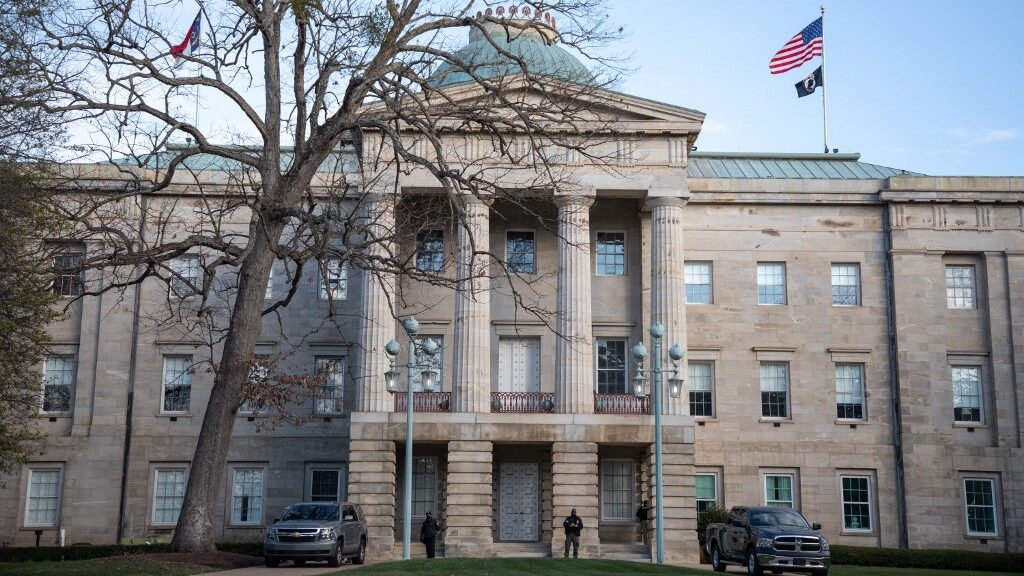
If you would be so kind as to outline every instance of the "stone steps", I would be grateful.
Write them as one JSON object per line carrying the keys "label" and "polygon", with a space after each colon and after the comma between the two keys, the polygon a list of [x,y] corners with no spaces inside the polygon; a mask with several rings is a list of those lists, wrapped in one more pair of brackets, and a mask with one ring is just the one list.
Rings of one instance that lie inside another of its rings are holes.
{"label": "stone steps", "polygon": [[601,543],[601,559],[632,561],[632,562],[651,563],[651,555],[646,545],[638,543]]}
{"label": "stone steps", "polygon": [[[412,544],[410,554],[411,559],[424,559],[427,557],[425,547],[422,543],[415,541]],[[435,557],[440,558],[445,557],[445,545],[441,542],[435,542]],[[401,558],[402,548],[402,542],[397,542],[395,549],[399,559]]]}
{"label": "stone steps", "polygon": [[551,546],[549,542],[528,543],[514,542],[504,543],[506,542],[494,543],[494,556],[501,558],[509,557],[512,558],[545,558],[551,556]]}

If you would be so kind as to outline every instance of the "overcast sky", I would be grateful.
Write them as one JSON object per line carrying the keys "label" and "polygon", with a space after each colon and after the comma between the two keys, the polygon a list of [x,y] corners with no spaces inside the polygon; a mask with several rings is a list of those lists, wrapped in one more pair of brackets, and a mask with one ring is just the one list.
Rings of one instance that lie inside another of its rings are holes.
{"label": "overcast sky", "polygon": [[[827,0],[824,27],[830,147],[846,152],[860,152],[864,161],[935,175],[1024,175],[1024,1],[884,0]],[[632,54],[634,71],[621,87],[624,92],[696,109],[708,114],[698,144],[700,150],[727,151],[822,152],[822,100],[819,93],[798,99],[793,85],[820,65],[820,57],[793,71],[772,76],[767,67],[772,55],[795,34],[820,15],[820,0],[614,0],[610,18],[632,32],[624,45]]]}

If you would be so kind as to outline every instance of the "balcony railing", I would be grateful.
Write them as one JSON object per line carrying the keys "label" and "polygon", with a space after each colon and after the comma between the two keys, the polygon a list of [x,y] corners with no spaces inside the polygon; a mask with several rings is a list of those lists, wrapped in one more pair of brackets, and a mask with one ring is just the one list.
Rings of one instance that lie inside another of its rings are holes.
{"label": "balcony railing", "polygon": [[555,408],[554,401],[554,393],[526,392],[498,392],[491,394],[491,411],[498,413],[540,413],[553,412]]}
{"label": "balcony railing", "polygon": [[604,414],[629,414],[646,415],[651,413],[650,406],[650,396],[638,397],[633,394],[601,394],[595,393],[595,413]]}
{"label": "balcony railing", "polygon": [[[451,392],[415,392],[413,396],[413,408],[414,412],[450,412],[450,406]],[[394,394],[394,412],[405,412],[407,409],[406,398],[408,393],[402,392],[398,392]]]}

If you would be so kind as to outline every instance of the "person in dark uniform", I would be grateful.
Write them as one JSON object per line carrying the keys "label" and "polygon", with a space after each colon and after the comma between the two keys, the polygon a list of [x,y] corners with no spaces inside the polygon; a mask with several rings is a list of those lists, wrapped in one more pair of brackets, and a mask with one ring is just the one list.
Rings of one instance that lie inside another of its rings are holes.
{"label": "person in dark uniform", "polygon": [[647,543],[648,521],[648,517],[650,508],[648,500],[644,500],[642,504],[638,509],[635,516],[640,526],[640,530],[642,539],[642,542]]}
{"label": "person in dark uniform", "polygon": [[436,537],[439,531],[439,524],[432,516],[431,512],[428,511],[421,527],[420,541],[425,544],[427,558],[435,558],[435,545]]}
{"label": "person in dark uniform", "polygon": [[583,521],[577,514],[575,507],[569,516],[564,520],[563,525],[566,537],[564,555],[568,559],[570,546],[571,544],[573,548],[573,557],[578,558],[579,540],[583,526]]}

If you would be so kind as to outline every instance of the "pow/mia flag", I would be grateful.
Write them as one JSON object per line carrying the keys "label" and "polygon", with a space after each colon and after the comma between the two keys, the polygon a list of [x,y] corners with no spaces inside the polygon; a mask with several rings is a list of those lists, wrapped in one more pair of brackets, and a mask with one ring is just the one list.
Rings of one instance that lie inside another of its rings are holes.
{"label": "pow/mia flag", "polygon": [[824,86],[822,68],[820,65],[814,72],[799,82],[795,84],[798,97],[803,97],[812,94],[820,86]]}

